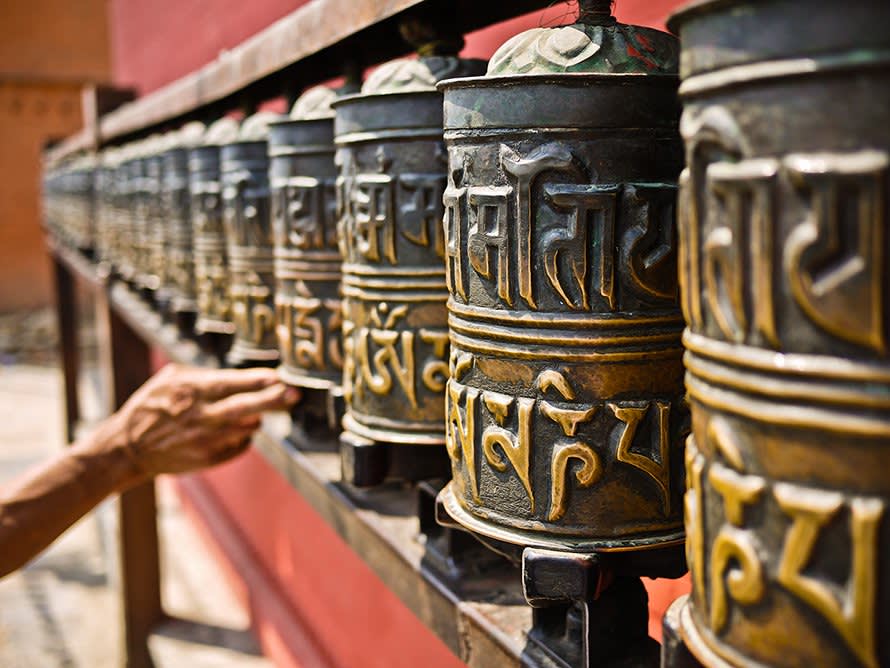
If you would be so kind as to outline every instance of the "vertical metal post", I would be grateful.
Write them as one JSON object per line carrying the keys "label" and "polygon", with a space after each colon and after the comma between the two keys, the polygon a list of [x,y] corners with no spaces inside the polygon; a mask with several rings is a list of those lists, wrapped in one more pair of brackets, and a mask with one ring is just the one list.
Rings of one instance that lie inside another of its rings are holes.
{"label": "vertical metal post", "polygon": [[[119,526],[120,609],[123,632],[123,651],[120,664],[127,668],[152,668],[153,664],[148,649],[147,640],[151,630],[163,619],[160,591],[159,545],[157,526],[155,490],[153,482],[148,482],[121,494],[118,502]],[[106,290],[99,290],[97,296],[97,318],[104,356],[103,363],[107,382],[111,388],[111,409],[116,410],[151,375],[150,348],[111,308]]]}
{"label": "vertical metal post", "polygon": [[59,343],[64,383],[65,421],[65,432],[66,444],[74,441],[76,425],[80,417],[80,413],[77,389],[79,365],[79,351],[77,331],[77,303],[74,277],[68,269],[54,254],[52,258],[56,299],[56,310],[59,334]]}

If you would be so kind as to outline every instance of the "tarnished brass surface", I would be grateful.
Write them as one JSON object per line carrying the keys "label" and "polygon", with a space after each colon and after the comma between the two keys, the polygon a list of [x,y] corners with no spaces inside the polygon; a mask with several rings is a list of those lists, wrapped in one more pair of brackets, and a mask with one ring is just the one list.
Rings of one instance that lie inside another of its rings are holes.
{"label": "tarnished brass surface", "polygon": [[142,165],[136,164],[140,159],[138,142],[133,142],[122,147],[120,163],[116,171],[117,188],[116,192],[115,241],[118,269],[122,278],[130,283],[136,280],[135,255],[139,246],[135,211],[139,197],[138,189]]}
{"label": "tarnished brass surface", "polygon": [[286,382],[307,388],[326,389],[341,383],[343,364],[341,334],[342,314],[340,296],[341,261],[338,249],[336,222],[336,187],[337,169],[334,162],[333,111],[330,106],[337,94],[329,88],[316,88],[308,91],[296,102],[288,120],[270,125],[269,145],[275,260],[277,333],[281,361],[280,374]]}
{"label": "tarnished brass surface", "polygon": [[163,191],[164,166],[163,153],[169,140],[161,135],[152,135],[136,147],[137,156],[130,164],[131,213],[134,225],[131,250],[136,285],[142,289],[153,292],[162,305],[169,304],[171,296],[170,285],[167,275],[167,231],[169,225],[164,212]]}
{"label": "tarnished brass surface", "polygon": [[192,236],[191,203],[189,184],[189,150],[200,142],[205,129],[203,123],[195,122],[188,124],[169,137],[161,157],[163,174],[161,191],[163,220],[165,224],[166,270],[164,275],[170,292],[172,310],[177,313],[197,313],[197,303]]}
{"label": "tarnished brass surface", "polygon": [[114,269],[114,223],[115,189],[116,185],[115,172],[120,159],[120,151],[116,148],[109,148],[102,151],[98,156],[95,178],[95,196],[94,200],[96,227],[96,257],[109,271]]}
{"label": "tarnished brass surface", "polygon": [[686,379],[694,429],[687,446],[686,528],[693,593],[680,615],[680,630],[689,649],[707,666],[890,666],[890,524],[885,512],[890,496],[890,367],[888,360],[888,165],[890,161],[890,6],[882,0],[785,2],[700,2],[671,20],[684,43],[681,92],[685,107],[681,126],[687,157],[680,197],[681,282],[686,329]]}
{"label": "tarnished brass surface", "polygon": [[445,224],[451,364],[446,403],[447,439],[454,480],[441,497],[449,513],[467,528],[497,541],[559,550],[626,551],[661,547],[682,542],[683,440],[689,427],[682,380],[681,315],[677,298],[674,200],[683,157],[677,126],[677,41],[666,33],[616,23],[608,14],[591,22],[531,31],[511,39],[492,59],[488,76],[444,82],[446,139],[449,161]]}
{"label": "tarnished brass surface", "polygon": [[93,212],[94,177],[96,165],[95,157],[87,155],[77,157],[56,165],[44,173],[43,192],[44,222],[51,234],[63,244],[88,252],[93,249],[95,242],[95,234]]}
{"label": "tarnished brass surface", "polygon": [[442,96],[433,87],[444,75],[478,72],[482,64],[475,60],[469,63],[450,56],[435,56],[414,61],[396,61],[380,67],[365,84],[362,93],[337,100],[335,128],[340,174],[338,182],[340,237],[343,257],[344,335],[344,391],[348,408],[343,424],[348,438],[354,436],[372,443],[444,446],[444,392],[448,374],[448,344],[442,220],[442,199],[446,178],[446,155],[442,140]]}
{"label": "tarnished brass surface", "polygon": [[195,285],[198,316],[194,329],[199,333],[230,335],[234,333],[229,294],[228,258],[223,223],[223,201],[220,166],[220,145],[237,140],[238,123],[230,118],[223,118],[207,127],[202,145],[191,148],[189,152],[189,187],[191,195],[191,211],[194,257]]}
{"label": "tarnished brass surface", "polygon": [[278,119],[278,115],[267,112],[258,112],[242,122],[237,140],[221,147],[221,170],[223,185],[223,215],[228,257],[232,319],[235,326],[234,341],[229,356],[230,364],[274,364],[279,358],[275,327],[273,242],[271,224],[267,146],[268,124]]}

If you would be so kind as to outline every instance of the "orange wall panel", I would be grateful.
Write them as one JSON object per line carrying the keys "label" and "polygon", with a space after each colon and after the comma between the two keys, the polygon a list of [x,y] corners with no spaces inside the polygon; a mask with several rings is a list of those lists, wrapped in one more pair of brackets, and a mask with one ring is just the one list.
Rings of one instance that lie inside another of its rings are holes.
{"label": "orange wall panel", "polygon": [[4,0],[0,5],[0,80],[11,79],[30,81],[41,80],[55,80],[108,82],[110,75],[110,58],[108,42],[107,0]]}
{"label": "orange wall panel", "polygon": [[78,130],[82,125],[80,105],[81,94],[80,87],[75,85],[47,85],[3,83],[0,79],[0,207],[0,312],[31,308],[47,304],[51,299],[49,270],[40,221],[41,150],[50,137],[63,137]]}

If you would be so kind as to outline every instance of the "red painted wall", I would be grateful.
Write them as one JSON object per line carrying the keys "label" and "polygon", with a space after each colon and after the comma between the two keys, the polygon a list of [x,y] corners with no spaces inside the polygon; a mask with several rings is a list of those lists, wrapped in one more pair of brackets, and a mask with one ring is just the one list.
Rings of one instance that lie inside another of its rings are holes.
{"label": "red painted wall", "polygon": [[[135,87],[142,94],[152,91],[214,60],[221,51],[231,48],[310,0],[109,0],[112,55],[112,73],[116,83]],[[508,38],[526,29],[542,25],[557,25],[568,21],[574,14],[573,3],[566,2],[468,35],[465,54],[472,57],[487,58]],[[681,4],[681,0],[618,0],[615,10],[618,20],[664,29],[664,19],[671,9]]]}
{"label": "red painted wall", "polygon": [[189,73],[216,58],[221,51],[232,48],[310,0],[110,0],[109,5],[111,31],[112,73],[116,84],[135,87],[140,94],[145,94]]}

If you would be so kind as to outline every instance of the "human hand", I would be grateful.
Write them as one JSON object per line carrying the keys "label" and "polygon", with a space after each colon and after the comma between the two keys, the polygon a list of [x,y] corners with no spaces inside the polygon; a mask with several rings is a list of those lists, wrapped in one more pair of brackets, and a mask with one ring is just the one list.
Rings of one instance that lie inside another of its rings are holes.
{"label": "human hand", "polygon": [[228,370],[207,370],[168,364],[133,394],[127,402],[109,420],[108,428],[116,447],[122,449],[131,461],[136,479],[147,479],[162,473],[181,473],[217,464],[238,455],[249,446],[252,434],[260,425],[262,412],[287,409],[299,399],[299,391],[281,383],[275,371],[270,369]]}

